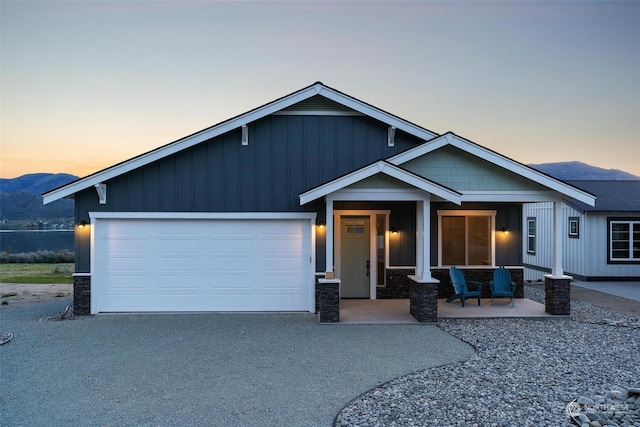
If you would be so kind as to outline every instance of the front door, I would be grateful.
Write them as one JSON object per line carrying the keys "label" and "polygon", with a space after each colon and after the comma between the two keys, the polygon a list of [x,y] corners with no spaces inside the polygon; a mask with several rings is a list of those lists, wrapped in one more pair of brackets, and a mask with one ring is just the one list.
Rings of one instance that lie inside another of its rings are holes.
{"label": "front door", "polygon": [[341,298],[370,298],[370,220],[368,216],[342,216],[340,221],[341,225],[340,235],[341,247],[340,254]]}

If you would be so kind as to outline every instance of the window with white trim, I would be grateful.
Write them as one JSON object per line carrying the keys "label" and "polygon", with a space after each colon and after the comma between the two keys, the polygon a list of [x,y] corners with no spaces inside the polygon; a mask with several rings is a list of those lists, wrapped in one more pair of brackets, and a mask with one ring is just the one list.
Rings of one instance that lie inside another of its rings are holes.
{"label": "window with white trim", "polygon": [[495,227],[495,211],[438,211],[439,225],[439,264],[445,266],[452,265],[473,266],[494,265],[494,244],[493,231]]}
{"label": "window with white trim", "polygon": [[571,238],[578,238],[579,236],[579,217],[569,217],[568,222],[568,236]]}
{"label": "window with white trim", "polygon": [[527,217],[527,254],[536,254],[536,217]]}
{"label": "window with white trim", "polygon": [[640,219],[632,218],[634,219],[615,219],[609,218],[609,240],[609,262],[640,262]]}

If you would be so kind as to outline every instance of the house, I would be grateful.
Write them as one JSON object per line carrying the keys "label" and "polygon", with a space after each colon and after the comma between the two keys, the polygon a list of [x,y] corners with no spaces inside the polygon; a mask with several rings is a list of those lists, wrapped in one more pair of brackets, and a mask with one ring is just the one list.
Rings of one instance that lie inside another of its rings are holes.
{"label": "house", "polygon": [[[565,240],[563,256],[565,269],[569,275],[580,281],[603,281],[640,280],[640,181],[579,181],[566,181],[573,186],[584,190],[597,196],[597,201],[594,207],[575,200],[563,201],[561,224]],[[552,206],[548,203],[523,204],[524,233],[528,234],[523,247],[523,259],[526,280],[536,280],[551,271],[552,260],[551,255],[552,240],[551,231],[551,216]]]}
{"label": "house", "polygon": [[[168,311],[316,311],[319,307],[321,321],[337,321],[340,298],[411,298],[411,312],[421,321],[436,319],[435,299],[451,291],[447,276],[448,265],[461,266],[470,277],[489,278],[496,265],[509,266],[520,285],[523,277],[520,228],[523,203],[552,202],[557,208],[563,198],[594,205],[595,196],[544,174],[450,132],[442,136],[318,82],[293,93],[221,123],[43,194],[44,204],[69,196],[75,200],[76,238],[76,273],[74,277],[74,306],[77,313]],[[565,286],[561,257],[557,257],[549,280],[552,286]],[[561,300],[559,312],[567,309],[562,292],[551,292]],[[563,244],[558,233],[554,244]]]}

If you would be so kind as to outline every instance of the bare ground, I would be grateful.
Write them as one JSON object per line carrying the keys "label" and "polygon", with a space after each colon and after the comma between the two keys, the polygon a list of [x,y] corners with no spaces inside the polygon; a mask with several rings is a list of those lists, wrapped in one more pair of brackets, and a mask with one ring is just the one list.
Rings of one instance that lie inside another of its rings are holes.
{"label": "bare ground", "polygon": [[[28,284],[0,283],[0,301],[9,303],[7,305],[0,303],[0,310],[9,309],[13,307],[20,307],[32,304],[52,301],[61,298],[70,297],[72,294],[73,284]],[[14,293],[17,295],[11,296],[6,296]]]}

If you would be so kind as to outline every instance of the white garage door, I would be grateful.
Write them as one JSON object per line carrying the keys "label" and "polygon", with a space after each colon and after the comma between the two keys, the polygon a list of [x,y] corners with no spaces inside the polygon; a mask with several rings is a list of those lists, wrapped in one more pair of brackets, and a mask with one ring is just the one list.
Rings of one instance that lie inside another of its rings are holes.
{"label": "white garage door", "polygon": [[92,284],[92,312],[196,311],[312,311],[310,293],[313,280],[310,221],[297,219],[275,220],[215,219],[211,220],[175,219],[100,219],[95,222]]}

